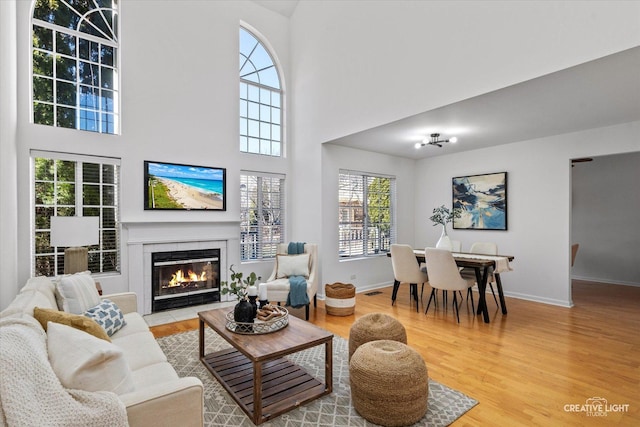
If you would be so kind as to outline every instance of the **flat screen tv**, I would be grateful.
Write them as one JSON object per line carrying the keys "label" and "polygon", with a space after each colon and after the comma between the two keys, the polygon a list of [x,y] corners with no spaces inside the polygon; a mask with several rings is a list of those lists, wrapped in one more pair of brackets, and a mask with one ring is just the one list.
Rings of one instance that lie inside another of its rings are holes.
{"label": "flat screen tv", "polygon": [[224,168],[160,162],[144,161],[144,181],[145,185],[144,204],[144,210],[211,210],[226,211],[226,169]]}

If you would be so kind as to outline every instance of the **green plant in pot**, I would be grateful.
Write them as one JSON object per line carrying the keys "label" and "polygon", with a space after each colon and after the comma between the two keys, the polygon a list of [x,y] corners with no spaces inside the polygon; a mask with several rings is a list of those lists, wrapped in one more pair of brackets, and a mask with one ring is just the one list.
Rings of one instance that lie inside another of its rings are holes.
{"label": "green plant in pot", "polygon": [[239,301],[234,308],[234,319],[236,322],[247,323],[253,323],[254,317],[254,309],[252,305],[248,300],[248,290],[250,286],[255,286],[256,281],[262,278],[252,272],[244,278],[244,273],[235,271],[232,264],[230,267],[230,281],[221,281],[221,294],[224,295],[231,294],[236,295]]}

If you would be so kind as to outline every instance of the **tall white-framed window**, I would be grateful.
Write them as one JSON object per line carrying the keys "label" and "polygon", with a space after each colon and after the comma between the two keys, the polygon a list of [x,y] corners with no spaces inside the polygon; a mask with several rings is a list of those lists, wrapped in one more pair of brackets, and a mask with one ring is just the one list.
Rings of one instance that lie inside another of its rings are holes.
{"label": "tall white-framed window", "polygon": [[240,27],[239,34],[239,65],[240,87],[240,109],[239,113],[240,125],[240,151],[244,152],[278,157],[282,156],[283,140],[283,95],[280,77],[271,53],[257,37],[245,28]]}
{"label": "tall white-framed window", "polygon": [[396,191],[396,177],[346,170],[339,170],[339,189],[338,193],[339,205],[338,217],[339,221],[339,258],[373,256],[389,252],[391,243],[395,243],[396,235],[395,207]]}
{"label": "tall white-framed window", "polygon": [[31,154],[32,172],[32,246],[32,274],[52,277],[64,273],[64,247],[51,247],[51,216],[99,216],[100,242],[88,248],[88,268],[93,273],[112,273],[120,271],[120,230],[119,215],[120,159],[78,155],[33,150]]}
{"label": "tall white-framed window", "polygon": [[285,219],[285,175],[245,171],[241,171],[240,180],[241,210],[241,235],[240,244],[242,261],[248,261],[274,258],[277,250],[277,243],[284,243]]}
{"label": "tall white-framed window", "polygon": [[119,39],[119,19],[118,0],[35,0],[32,21],[32,103],[33,123],[110,134],[119,134],[119,66],[118,61]]}

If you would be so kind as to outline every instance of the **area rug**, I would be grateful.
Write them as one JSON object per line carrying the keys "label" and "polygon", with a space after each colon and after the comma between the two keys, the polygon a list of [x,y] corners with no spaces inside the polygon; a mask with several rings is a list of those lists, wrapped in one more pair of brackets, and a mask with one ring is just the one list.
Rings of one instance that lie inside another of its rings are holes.
{"label": "area rug", "polygon": [[[200,361],[198,355],[198,330],[177,334],[157,339],[169,362],[175,369],[180,377],[189,376],[196,376],[204,383],[204,425],[208,427],[229,426],[250,427],[254,425],[213,376]],[[349,380],[348,349],[348,341],[340,337],[334,336],[333,343],[333,392],[311,402],[261,424],[265,427],[359,426],[366,427],[376,425],[360,417],[351,404]],[[433,427],[446,426],[450,424],[479,402],[461,393],[430,379],[429,384],[428,411],[424,418],[413,425]],[[324,346],[318,346],[286,357],[291,361],[305,368],[310,374],[319,379],[324,380]],[[205,354],[231,346],[211,329],[205,328]]]}

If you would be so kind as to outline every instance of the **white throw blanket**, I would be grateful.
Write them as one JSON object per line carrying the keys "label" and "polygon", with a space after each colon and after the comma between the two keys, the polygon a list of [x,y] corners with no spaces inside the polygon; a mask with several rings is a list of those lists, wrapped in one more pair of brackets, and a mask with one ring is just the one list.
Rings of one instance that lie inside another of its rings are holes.
{"label": "white throw blanket", "polygon": [[69,390],[64,388],[55,374],[48,360],[46,340],[46,333],[31,322],[18,318],[2,318],[0,322],[0,426],[62,426],[67,427],[80,426],[128,426],[126,407],[113,392],[89,392],[81,390]]}

